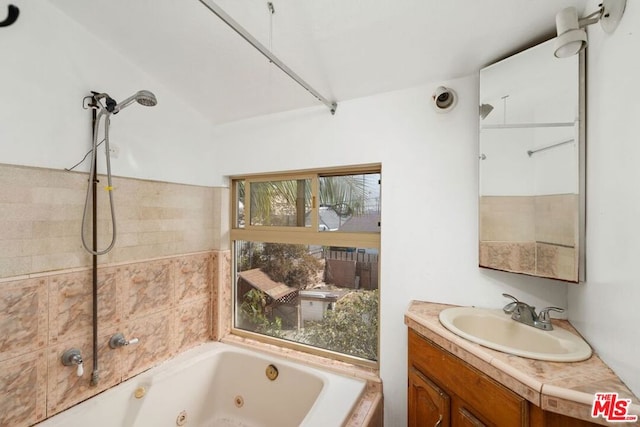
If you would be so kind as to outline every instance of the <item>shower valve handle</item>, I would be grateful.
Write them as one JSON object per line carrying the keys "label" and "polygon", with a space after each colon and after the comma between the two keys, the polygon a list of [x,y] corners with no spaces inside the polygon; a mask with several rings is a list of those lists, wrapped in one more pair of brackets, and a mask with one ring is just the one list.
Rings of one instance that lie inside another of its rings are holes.
{"label": "shower valve handle", "polygon": [[122,333],[116,333],[116,334],[112,336],[109,342],[110,347],[113,349],[130,345],[139,343],[139,338],[133,338],[127,341]]}
{"label": "shower valve handle", "polygon": [[65,351],[61,358],[62,364],[65,366],[70,366],[77,365],[76,374],[79,377],[83,376],[84,372],[83,361],[80,350],[73,348]]}

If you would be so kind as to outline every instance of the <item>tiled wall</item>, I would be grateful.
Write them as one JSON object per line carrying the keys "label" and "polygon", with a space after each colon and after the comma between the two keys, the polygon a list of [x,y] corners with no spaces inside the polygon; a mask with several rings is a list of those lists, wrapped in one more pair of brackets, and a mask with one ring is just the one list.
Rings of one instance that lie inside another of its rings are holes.
{"label": "tiled wall", "polygon": [[578,196],[574,194],[543,196],[480,196],[480,225],[479,229],[480,247],[479,257],[481,266],[514,272],[537,275],[565,280],[577,280],[578,258]]}
{"label": "tiled wall", "polygon": [[[49,169],[0,164],[0,269],[0,277],[12,277],[40,272],[91,266],[91,257],[82,247],[80,236],[81,223],[86,191],[88,174]],[[221,230],[228,228],[228,210],[220,205],[226,202],[228,189],[205,187],[113,177],[113,193],[118,231],[116,246],[110,253],[99,257],[99,264],[128,262],[172,255],[227,248],[226,237]],[[106,180],[103,176],[98,188],[98,248],[105,248],[111,239],[110,216],[107,192],[103,190]]]}
{"label": "tiled wall", "polygon": [[[139,373],[160,362],[212,337],[212,293],[218,271],[219,252],[204,252],[195,254],[103,267],[98,272],[99,304],[99,384],[95,387],[89,386],[93,364],[92,323],[92,277],[90,269],[74,270],[16,280],[3,280],[0,285],[0,426],[27,426],[48,417]],[[75,368],[61,365],[61,354],[71,347],[81,349],[85,370],[83,377],[77,377]],[[138,338],[140,343],[113,350],[108,345],[110,337],[120,331],[128,338]]]}
{"label": "tiled wall", "polygon": [[[223,230],[227,228],[226,189],[119,178],[113,180],[118,233],[116,246],[108,255],[99,256],[98,287],[99,385],[89,386],[93,363],[92,324],[92,257],[82,249],[80,235],[81,221],[88,174],[0,164],[0,340],[0,426],[28,426],[92,396],[192,346],[220,335],[217,319],[224,304],[212,304],[219,283],[228,277],[229,252],[216,250],[228,247]],[[99,247],[105,247],[111,237],[107,191],[98,190]],[[61,365],[61,353],[72,347],[81,349],[86,372],[78,378],[74,368]],[[120,331],[128,338],[139,337],[140,343],[114,350],[108,346],[109,338]],[[219,262],[225,263],[221,272]]]}

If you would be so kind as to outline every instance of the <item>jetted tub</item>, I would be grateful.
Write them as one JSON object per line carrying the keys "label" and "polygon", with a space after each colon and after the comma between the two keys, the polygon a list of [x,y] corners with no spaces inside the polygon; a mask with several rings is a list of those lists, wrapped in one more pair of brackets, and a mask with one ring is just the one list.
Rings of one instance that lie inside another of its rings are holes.
{"label": "jetted tub", "polygon": [[[164,426],[213,427],[303,426],[336,427],[344,424],[365,388],[366,381],[331,373],[260,353],[217,342],[210,342],[190,350],[40,423],[38,427],[160,427]],[[268,376],[278,376],[272,381]]]}

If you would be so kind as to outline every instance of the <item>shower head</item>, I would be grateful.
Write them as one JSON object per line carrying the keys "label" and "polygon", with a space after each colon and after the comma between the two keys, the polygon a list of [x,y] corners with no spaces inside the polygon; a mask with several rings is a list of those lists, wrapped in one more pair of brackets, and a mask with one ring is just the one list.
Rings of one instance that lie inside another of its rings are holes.
{"label": "shower head", "polygon": [[137,92],[135,96],[138,103],[144,106],[154,106],[157,104],[157,100],[155,96],[152,92],[146,90],[142,90],[138,92]]}
{"label": "shower head", "polygon": [[157,104],[157,100],[154,94],[147,90],[140,90],[135,94],[121,102],[116,105],[112,112],[114,114],[118,113],[119,111],[137,101],[140,105],[147,106],[154,106]]}

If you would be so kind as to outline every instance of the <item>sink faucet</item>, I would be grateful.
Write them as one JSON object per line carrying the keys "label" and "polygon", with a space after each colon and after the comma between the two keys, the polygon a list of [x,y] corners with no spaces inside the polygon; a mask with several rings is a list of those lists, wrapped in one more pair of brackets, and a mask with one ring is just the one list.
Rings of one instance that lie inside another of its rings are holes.
{"label": "sink faucet", "polygon": [[509,298],[513,301],[503,307],[503,311],[507,314],[511,314],[511,318],[516,321],[547,331],[553,330],[549,311],[564,312],[564,309],[557,307],[547,307],[541,310],[539,314],[536,314],[535,307],[529,305],[508,294],[504,293],[502,294],[505,298]]}

